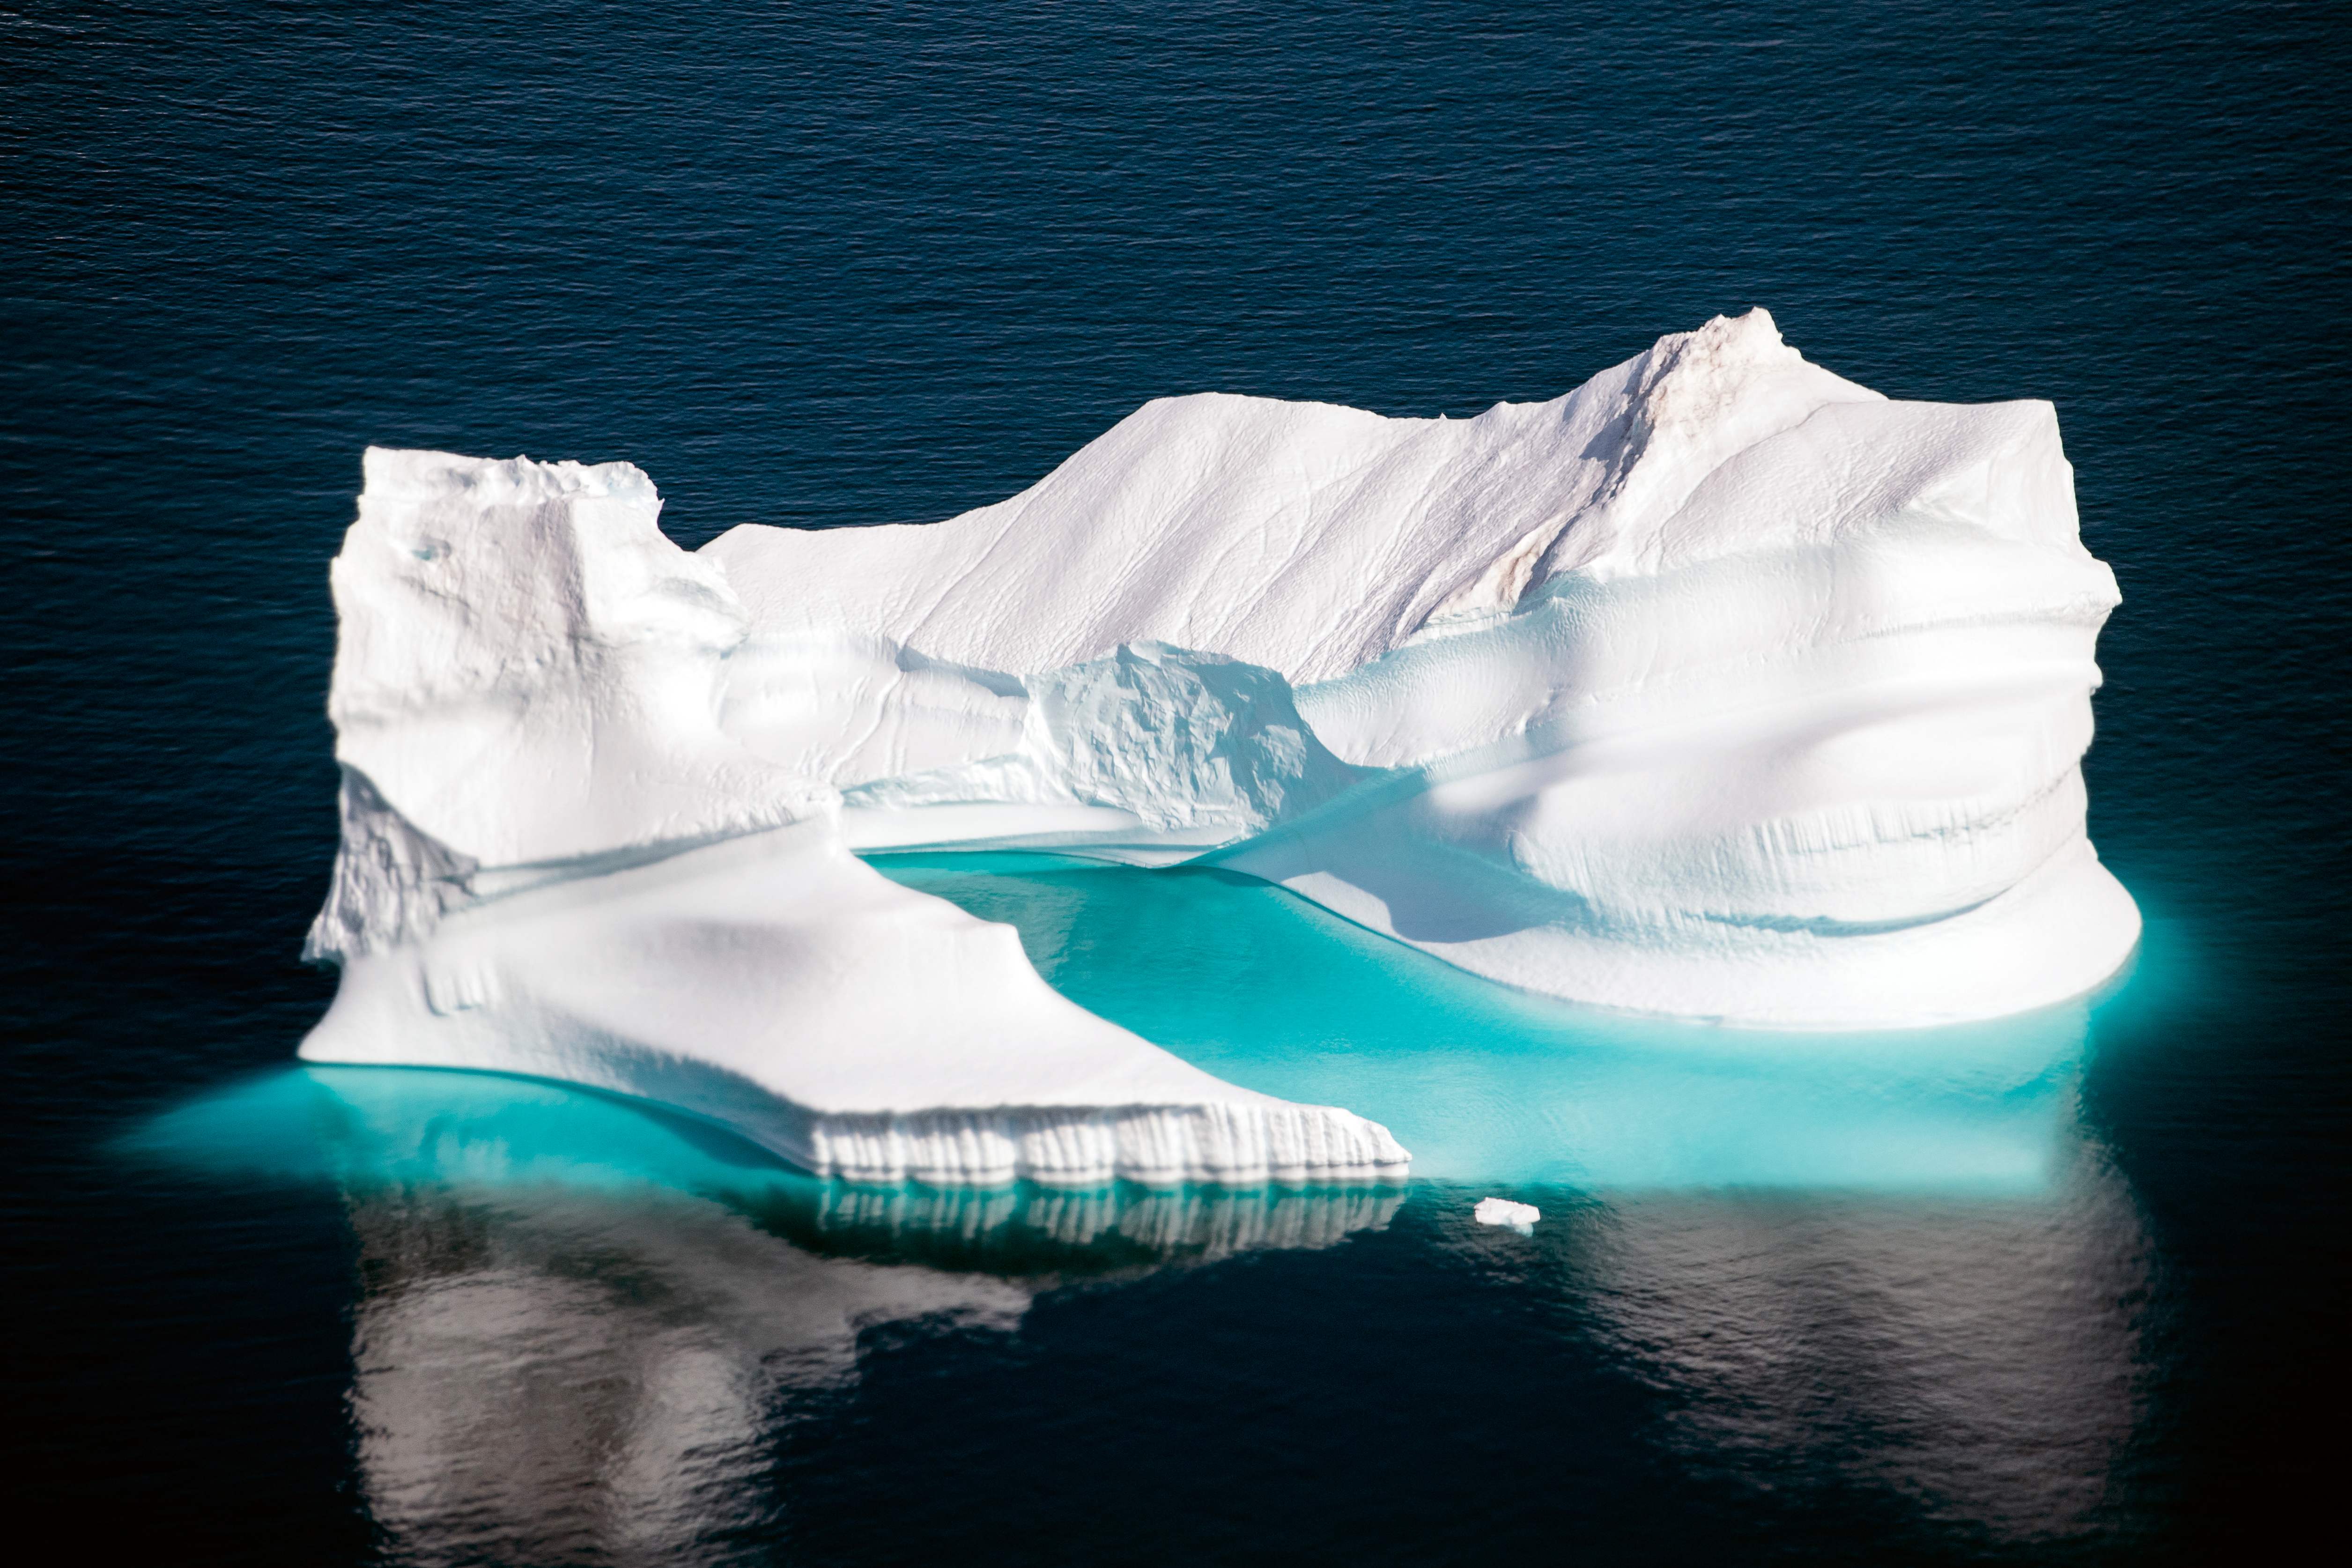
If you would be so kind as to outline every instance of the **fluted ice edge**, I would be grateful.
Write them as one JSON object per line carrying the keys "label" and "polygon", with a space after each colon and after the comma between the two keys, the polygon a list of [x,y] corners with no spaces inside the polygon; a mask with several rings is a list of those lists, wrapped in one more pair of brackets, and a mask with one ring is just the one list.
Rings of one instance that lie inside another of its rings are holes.
{"label": "fluted ice edge", "polygon": [[1406,1179],[1411,1157],[1384,1127],[1337,1108],[1271,1102],[1092,1108],[1008,1107],[980,1110],[811,1115],[803,1146],[779,1152],[818,1174],[863,1183],[993,1185],[1025,1180],[1043,1185],[1085,1187],[1122,1180],[1160,1187],[1195,1184],[1243,1186],[1374,1183]]}

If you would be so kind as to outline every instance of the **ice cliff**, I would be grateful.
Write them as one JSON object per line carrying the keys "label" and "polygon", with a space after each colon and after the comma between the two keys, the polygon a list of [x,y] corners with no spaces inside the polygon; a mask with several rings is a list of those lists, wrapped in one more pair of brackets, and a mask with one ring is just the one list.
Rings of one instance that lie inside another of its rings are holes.
{"label": "ice cliff", "polygon": [[1404,1153],[1372,1123],[1236,1090],[1059,999],[1027,965],[1012,933],[881,879],[852,849],[1042,847],[1152,865],[1210,856],[1497,981],[1619,1008],[1782,1028],[1926,1025],[2023,1011],[2093,987],[2128,956],[2138,914],[2084,836],[2095,634],[2118,599],[2111,574],[2082,548],[2053,410],[2039,402],[1958,406],[1891,401],[1806,363],[1761,310],[1671,337],[1560,398],[1452,422],[1215,395],[1150,403],[1019,497],[938,524],[811,531],[745,525],[690,554],[663,538],[653,487],[636,468],[371,451],[360,516],[333,570],[341,631],[331,702],[344,771],[344,849],[310,951],[343,965],[343,988],[306,1056],[503,1068],[604,1085],[719,1115],[818,1171],[932,1179],[1327,1179],[1401,1170]]}

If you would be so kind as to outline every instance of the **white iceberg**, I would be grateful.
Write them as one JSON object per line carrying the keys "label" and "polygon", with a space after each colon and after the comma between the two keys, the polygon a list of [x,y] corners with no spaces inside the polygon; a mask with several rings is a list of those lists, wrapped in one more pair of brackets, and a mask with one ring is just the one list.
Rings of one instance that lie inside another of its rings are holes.
{"label": "white iceberg", "polygon": [[814,1170],[887,1180],[1340,1180],[1402,1172],[1406,1155],[1377,1125],[1227,1086],[1055,995],[1012,935],[878,877],[850,850],[1038,847],[1150,865],[1213,856],[1465,968],[1530,990],[1635,1011],[1787,1028],[1905,1026],[2000,1016],[2082,994],[2122,964],[2139,918],[2084,835],[2095,637],[2117,598],[2112,574],[2082,548],[2053,412],[2040,402],[1961,406],[1892,402],[1805,363],[1759,310],[1671,338],[1560,399],[1449,422],[1213,395],[1150,403],[1017,498],[939,524],[814,531],[745,525],[690,554],[663,538],[653,486],[636,468],[371,451],[361,511],[333,573],[342,626],[331,700],[344,773],[344,849],[310,951],[343,967],[337,1004],[303,1048],[311,1060],[437,1063],[554,1076],[658,1099],[725,1121]]}

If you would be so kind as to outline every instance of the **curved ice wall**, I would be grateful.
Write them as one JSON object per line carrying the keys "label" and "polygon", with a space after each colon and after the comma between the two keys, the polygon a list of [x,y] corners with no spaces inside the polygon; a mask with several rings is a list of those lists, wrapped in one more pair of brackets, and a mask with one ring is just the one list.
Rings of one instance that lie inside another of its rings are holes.
{"label": "curved ice wall", "polygon": [[1644,1012],[1790,1028],[1926,1025],[2021,1012],[2091,988],[2127,957],[2139,921],[2084,835],[2095,637],[2117,598],[2112,574],[2083,550],[2053,409],[2039,402],[1967,406],[1892,402],[1803,361],[1760,310],[1670,338],[1559,399],[1449,422],[1213,395],[1150,403],[1015,499],[938,524],[814,531],[746,525],[689,555],[659,534],[654,489],[638,470],[371,451],[360,518],[334,570],[342,628],[332,704],[346,774],[344,852],[311,951],[345,963],[344,989],[306,1055],[505,1067],[622,1087],[719,1114],[817,1168],[950,1179],[1360,1173],[1399,1168],[1403,1152],[1369,1122],[1234,1090],[1054,996],[1004,932],[873,877],[847,849],[1039,847],[1151,864],[1213,856],[1480,973],[1543,993]]}

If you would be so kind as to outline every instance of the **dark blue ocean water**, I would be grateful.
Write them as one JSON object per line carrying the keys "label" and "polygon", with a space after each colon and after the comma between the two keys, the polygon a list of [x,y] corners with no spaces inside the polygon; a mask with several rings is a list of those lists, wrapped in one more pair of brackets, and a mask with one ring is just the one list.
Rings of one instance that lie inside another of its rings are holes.
{"label": "dark blue ocean water", "polygon": [[[5,1304],[10,1523],[74,1561],[290,1563],[2192,1562],[2273,1555],[2291,1530],[2340,1516],[2352,1076],[2345,1062],[2351,574],[2343,474],[2352,28],[2327,5],[17,5],[0,32],[0,527],[6,536]],[[368,442],[639,462],[688,544],[744,521],[832,525],[933,519],[1012,492],[1150,395],[1214,388],[1427,414],[1553,395],[1668,331],[1761,303],[1811,357],[1895,396],[2056,402],[2089,540],[2122,581],[2091,763],[2094,837],[2152,919],[2126,987],[1948,1073],[1552,1038],[1484,999],[1218,874],[896,862],[891,873],[1015,921],[1056,984],[1234,1075],[1414,1123],[1429,1173],[1402,1194],[864,1194],[814,1183],[690,1124],[551,1087],[452,1075],[286,1070],[332,984],[294,962],[334,847],[326,578]],[[1478,1149],[1547,1214],[1528,1238],[1465,1223]]]}

